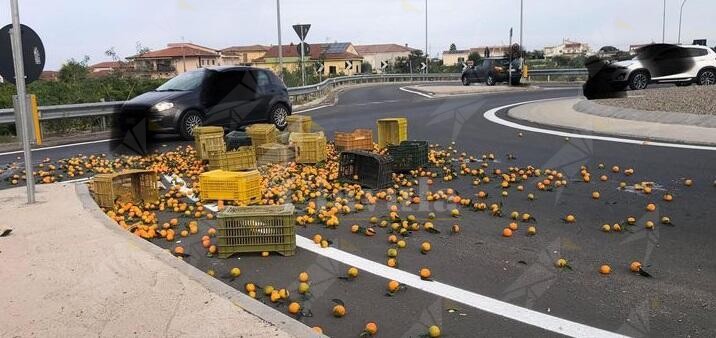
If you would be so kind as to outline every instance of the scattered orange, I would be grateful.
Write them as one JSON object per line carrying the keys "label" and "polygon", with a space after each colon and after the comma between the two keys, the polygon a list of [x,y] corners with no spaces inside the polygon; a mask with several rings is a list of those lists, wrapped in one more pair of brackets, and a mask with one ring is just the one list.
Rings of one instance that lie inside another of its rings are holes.
{"label": "scattered orange", "polygon": [[603,264],[605,265],[601,265],[599,271],[600,273],[606,275],[611,273],[611,267],[609,265]]}

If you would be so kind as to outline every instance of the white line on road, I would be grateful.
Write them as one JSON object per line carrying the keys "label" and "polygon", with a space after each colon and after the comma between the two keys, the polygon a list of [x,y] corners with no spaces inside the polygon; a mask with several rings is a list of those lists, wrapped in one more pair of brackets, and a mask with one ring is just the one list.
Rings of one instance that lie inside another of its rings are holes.
{"label": "white line on road", "polygon": [[394,280],[440,297],[447,298],[478,309],[550,331],[574,337],[624,337],[618,334],[542,313],[505,302],[435,281],[423,281],[419,276],[360,257],[332,247],[322,248],[310,239],[296,235],[296,242],[297,246],[322,256],[336,260],[359,269],[385,278]]}
{"label": "white line on road", "polygon": [[[103,140],[99,140],[83,142],[61,145],[32,149],[31,152],[36,152],[55,149],[62,148],[77,146],[83,145],[100,143],[105,142],[111,141],[114,139],[105,139]],[[14,151],[10,152],[0,153],[0,156],[10,155],[15,154],[19,154],[23,152],[22,150],[18,151]]]}
{"label": "white line on road", "polygon": [[505,126],[521,130],[547,134],[558,136],[614,142],[630,144],[676,148],[687,149],[716,151],[716,147],[696,145],[660,142],[614,137],[572,133],[534,127],[528,126],[505,120],[497,116],[496,113],[503,109],[525,104],[563,99],[563,98],[548,99],[534,100],[510,104],[490,109],[484,113],[484,117],[490,121]]}
{"label": "white line on road", "polygon": [[291,114],[298,114],[307,112],[323,108],[331,106],[332,105],[321,105],[316,107],[315,107],[299,111],[296,111]]}
{"label": "white line on road", "polygon": [[420,95],[425,97],[428,98],[432,98],[434,97],[430,95],[419,91],[410,90],[404,87],[400,87],[399,90],[414,94]]}

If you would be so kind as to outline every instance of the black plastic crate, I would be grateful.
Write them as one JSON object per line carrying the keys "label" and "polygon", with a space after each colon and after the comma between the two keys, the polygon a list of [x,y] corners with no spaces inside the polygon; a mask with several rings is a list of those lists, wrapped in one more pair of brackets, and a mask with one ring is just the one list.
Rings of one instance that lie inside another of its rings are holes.
{"label": "black plastic crate", "polygon": [[227,150],[235,150],[243,146],[248,146],[252,145],[251,139],[246,132],[242,131],[232,131],[225,136],[225,141]]}
{"label": "black plastic crate", "polygon": [[428,166],[428,159],[429,143],[426,141],[403,141],[398,145],[387,145],[388,152],[393,159],[393,170],[398,171],[408,171],[423,167],[423,168]]}
{"label": "black plastic crate", "polygon": [[364,187],[375,189],[379,189],[391,185],[392,177],[393,159],[388,155],[381,155],[369,152],[356,150],[342,152],[340,155],[339,180],[346,183],[359,184]]}

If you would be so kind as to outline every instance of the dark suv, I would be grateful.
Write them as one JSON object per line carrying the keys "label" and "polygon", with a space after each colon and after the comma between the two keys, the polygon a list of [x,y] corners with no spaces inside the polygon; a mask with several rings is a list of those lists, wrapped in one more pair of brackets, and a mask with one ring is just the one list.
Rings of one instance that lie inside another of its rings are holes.
{"label": "dark suv", "polygon": [[122,107],[118,122],[123,130],[130,130],[140,123],[146,123],[146,131],[153,133],[179,133],[182,138],[190,140],[193,136],[193,128],[200,125],[222,126],[229,130],[234,130],[243,125],[260,122],[272,122],[282,131],[285,127],[292,108],[286,87],[281,80],[270,71],[253,67],[227,66],[226,67],[204,68],[183,73],[171,79],[153,91],[142,94],[126,102]]}
{"label": "dark suv", "polygon": [[[508,82],[510,65],[510,60],[507,58],[501,57],[503,58],[487,58],[482,60],[480,64],[468,68],[462,73],[461,80],[463,85],[467,86],[476,82],[484,82],[487,86],[492,86],[500,82]],[[511,83],[514,85],[519,84],[521,77],[521,71],[518,60],[513,60],[512,65],[512,79]]]}

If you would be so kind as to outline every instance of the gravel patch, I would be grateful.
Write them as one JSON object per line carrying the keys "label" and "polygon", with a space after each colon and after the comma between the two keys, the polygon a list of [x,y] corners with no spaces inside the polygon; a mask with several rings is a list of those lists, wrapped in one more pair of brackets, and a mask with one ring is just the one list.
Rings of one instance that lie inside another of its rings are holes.
{"label": "gravel patch", "polygon": [[662,111],[686,113],[704,115],[716,115],[716,86],[704,86],[692,85],[688,87],[677,87],[655,88],[638,91],[629,91],[626,98],[595,100],[596,103],[617,107],[651,111]]}

